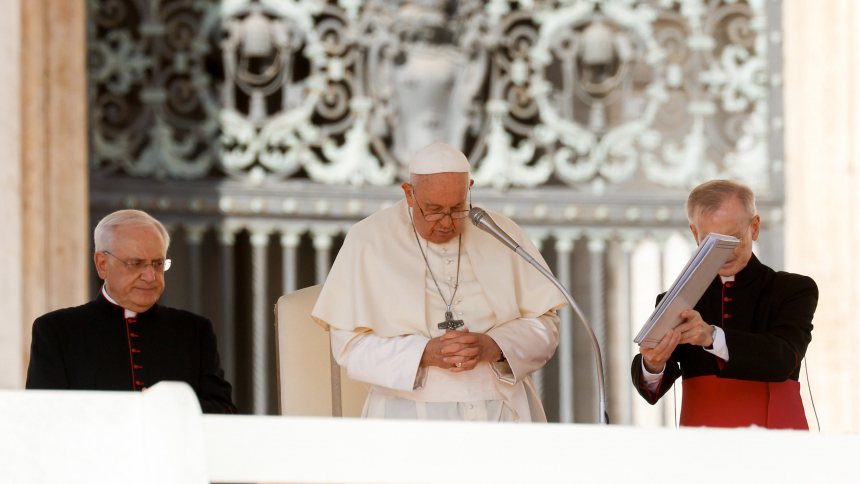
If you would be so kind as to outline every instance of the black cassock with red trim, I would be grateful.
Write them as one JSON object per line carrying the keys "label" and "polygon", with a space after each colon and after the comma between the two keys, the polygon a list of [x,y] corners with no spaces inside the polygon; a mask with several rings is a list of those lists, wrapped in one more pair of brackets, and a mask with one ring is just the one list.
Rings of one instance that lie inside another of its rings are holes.
{"label": "black cassock with red trim", "polygon": [[798,379],[801,363],[811,339],[812,321],[818,300],[818,288],[810,277],[784,272],[776,272],[763,264],[753,255],[747,266],[736,275],[734,282],[723,283],[718,275],[694,308],[706,323],[723,327],[728,351],[728,363],[705,351],[702,347],[686,344],[678,346],[667,363],[663,378],[655,393],[651,393],[641,381],[641,355],[637,355],[632,364],[633,382],[639,393],[652,405],[669,390],[679,376],[683,377],[682,426],[738,427],[754,425],[770,428],[808,429],[800,394]]}
{"label": "black cassock with red trim", "polygon": [[189,312],[157,305],[133,318],[126,318],[124,309],[108,301],[101,292],[96,300],[81,306],[51,312],[37,319],[33,326],[33,335],[26,389],[54,389],[140,391],[161,381],[185,381],[195,390],[204,413],[236,413],[236,408],[232,402],[232,387],[224,378],[214,332],[210,320]]}

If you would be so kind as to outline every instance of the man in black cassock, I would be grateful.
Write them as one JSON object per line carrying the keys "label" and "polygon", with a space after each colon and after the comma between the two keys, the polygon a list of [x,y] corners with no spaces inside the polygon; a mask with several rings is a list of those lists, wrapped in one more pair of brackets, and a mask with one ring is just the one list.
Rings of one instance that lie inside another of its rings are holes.
{"label": "man in black cassock", "polygon": [[808,429],[800,394],[799,376],[801,363],[811,339],[812,321],[818,299],[818,289],[812,278],[786,272],[777,272],[761,263],[752,253],[752,242],[758,238],[761,218],[756,213],[754,194],[749,188],[732,181],[716,180],[699,186],[691,192],[686,207],[691,230],[698,243],[710,232],[735,236],[740,243],[694,308],[680,314],[686,321],[668,333],[654,349],[641,347],[632,364],[633,382],[639,393],[652,405],[669,390],[679,376],[683,378],[683,397],[680,424],[686,426],[741,427],[753,425],[770,428]]}
{"label": "man in black cassock", "polygon": [[195,390],[204,413],[236,413],[231,397],[232,388],[223,376],[211,321],[192,313],[155,304],[164,290],[164,273],[171,265],[166,256],[170,236],[161,224],[143,211],[123,210],[106,216],[95,229],[95,263],[99,276],[105,281],[97,299],[84,305],[50,312],[34,322],[26,389],[53,389],[143,391],[160,381],[185,381]]}

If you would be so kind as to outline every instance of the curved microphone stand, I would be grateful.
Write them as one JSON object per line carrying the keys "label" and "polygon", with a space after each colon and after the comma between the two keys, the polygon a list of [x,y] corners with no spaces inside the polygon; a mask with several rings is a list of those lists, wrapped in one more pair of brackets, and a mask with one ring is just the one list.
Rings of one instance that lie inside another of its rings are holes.
{"label": "curved microphone stand", "polygon": [[600,423],[608,425],[608,416],[606,412],[606,402],[603,370],[601,353],[598,341],[587,319],[569,292],[553,275],[526,252],[520,245],[498,226],[489,214],[483,209],[479,207],[474,207],[470,210],[469,218],[472,223],[479,228],[491,234],[526,260],[552,282],[562,293],[574,311],[580,319],[590,338],[595,353],[599,394],[599,401]]}

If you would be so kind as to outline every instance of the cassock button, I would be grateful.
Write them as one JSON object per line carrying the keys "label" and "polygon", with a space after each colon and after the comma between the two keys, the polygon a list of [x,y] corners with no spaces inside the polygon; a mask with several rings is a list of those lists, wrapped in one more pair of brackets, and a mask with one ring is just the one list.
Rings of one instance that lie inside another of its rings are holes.
{"label": "cassock button", "polygon": [[144,384],[144,383],[140,381],[135,381],[135,384],[139,386],[145,385]]}
{"label": "cassock button", "polygon": [[732,316],[728,314],[724,314],[723,317],[726,319],[730,318]]}
{"label": "cassock button", "polygon": [[728,297],[724,297],[724,301],[726,302],[730,302],[732,299]]}
{"label": "cassock button", "polygon": [[447,264],[449,264],[453,261],[449,260],[445,260],[446,265]]}
{"label": "cassock button", "polygon": [[447,248],[443,248],[441,249],[443,253],[447,252],[448,250]]}
{"label": "cassock button", "polygon": [[461,311],[457,313],[459,314],[457,315],[462,316],[463,314],[463,312]]}
{"label": "cassock button", "polygon": [[449,281],[450,281],[454,278],[452,276],[448,276],[447,279]]}

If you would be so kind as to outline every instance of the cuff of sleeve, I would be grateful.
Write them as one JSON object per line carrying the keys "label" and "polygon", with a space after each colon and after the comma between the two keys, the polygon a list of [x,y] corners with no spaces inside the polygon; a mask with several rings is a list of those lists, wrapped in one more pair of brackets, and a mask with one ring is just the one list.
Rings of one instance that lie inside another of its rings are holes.
{"label": "cuff of sleeve", "polygon": [[416,374],[413,386],[413,391],[422,389],[425,385],[428,373],[428,369],[425,367],[420,367],[420,365]]}
{"label": "cuff of sleeve", "polygon": [[665,362],[663,367],[659,373],[650,373],[646,368],[644,364],[644,357],[641,364],[642,368],[642,380],[646,382],[655,382],[661,380],[665,369]]}
{"label": "cuff of sleeve", "polygon": [[495,362],[490,364],[492,370],[497,379],[507,384],[514,385],[516,382],[515,376],[508,362],[504,361],[505,362]]}
{"label": "cuff of sleeve", "polygon": [[725,332],[721,327],[714,326],[716,330],[714,340],[710,349],[702,347],[708,352],[718,357],[727,362],[729,359],[729,352],[727,346]]}
{"label": "cuff of sleeve", "polygon": [[408,340],[411,348],[408,352],[411,353],[408,358],[405,368],[416,368],[416,371],[412,386],[412,391],[418,390],[422,388],[426,382],[428,369],[420,366],[421,359],[423,355],[424,349],[429,341],[429,339],[421,335],[410,335],[403,338]]}

